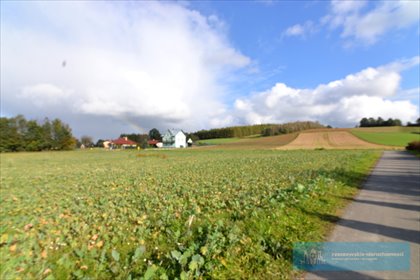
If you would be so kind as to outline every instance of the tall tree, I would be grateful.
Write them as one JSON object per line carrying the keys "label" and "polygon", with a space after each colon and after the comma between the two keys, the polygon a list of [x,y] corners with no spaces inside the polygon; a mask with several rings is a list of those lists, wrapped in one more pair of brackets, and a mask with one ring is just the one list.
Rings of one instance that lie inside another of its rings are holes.
{"label": "tall tree", "polygon": [[84,135],[85,136],[82,136],[80,140],[81,144],[85,146],[86,147],[92,147],[94,145],[93,142],[92,137]]}
{"label": "tall tree", "polygon": [[76,144],[76,141],[73,136],[70,127],[66,124],[64,124],[61,120],[57,119],[56,119],[52,121],[53,149],[62,150],[69,150],[74,148]]}
{"label": "tall tree", "polygon": [[[378,117],[376,121],[376,126],[384,126],[385,125],[385,121],[380,117]],[[392,123],[392,118],[391,121]]]}
{"label": "tall tree", "polygon": [[369,120],[365,117],[361,119],[360,123],[360,127],[368,127],[369,125]]}
{"label": "tall tree", "polygon": [[393,126],[402,126],[402,123],[400,119],[394,119],[393,122]]}
{"label": "tall tree", "polygon": [[18,151],[23,150],[23,142],[21,136],[18,132],[14,119],[10,119],[3,117],[0,120],[0,152],[7,152]]}
{"label": "tall tree", "polygon": [[50,120],[47,118],[45,118],[42,126],[43,132],[42,140],[43,144],[43,150],[48,150],[52,149],[53,144],[52,135],[52,126]]}
{"label": "tall tree", "polygon": [[96,147],[100,147],[103,148],[104,146],[104,142],[106,141],[102,139],[98,139],[95,145]]}
{"label": "tall tree", "polygon": [[43,148],[43,131],[42,127],[38,125],[38,124],[35,120],[31,120],[26,122],[26,132],[24,136],[25,150],[30,151],[41,151]]}
{"label": "tall tree", "polygon": [[153,139],[161,141],[162,139],[161,133],[160,133],[158,129],[154,128],[150,130],[148,136],[149,136],[149,140],[152,140]]}

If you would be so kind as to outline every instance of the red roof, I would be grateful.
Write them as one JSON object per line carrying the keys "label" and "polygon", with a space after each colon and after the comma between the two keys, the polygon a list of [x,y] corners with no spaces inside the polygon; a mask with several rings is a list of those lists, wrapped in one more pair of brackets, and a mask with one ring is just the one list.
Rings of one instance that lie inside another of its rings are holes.
{"label": "red roof", "polygon": [[154,139],[153,140],[149,140],[148,143],[150,145],[157,145],[155,144],[159,143],[159,141]]}
{"label": "red roof", "polygon": [[119,138],[115,140],[112,140],[111,142],[112,144],[119,145],[137,145],[137,143],[128,139],[123,138]]}

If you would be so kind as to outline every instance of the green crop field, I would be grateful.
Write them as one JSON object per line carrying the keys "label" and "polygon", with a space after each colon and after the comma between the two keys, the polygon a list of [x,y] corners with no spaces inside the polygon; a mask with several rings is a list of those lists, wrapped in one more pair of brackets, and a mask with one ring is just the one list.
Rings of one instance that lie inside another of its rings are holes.
{"label": "green crop field", "polygon": [[198,143],[200,145],[217,145],[221,144],[232,143],[237,142],[241,140],[241,138],[217,138],[213,139],[199,140]]}
{"label": "green crop field", "polygon": [[297,275],[291,263],[293,241],[321,241],[337,217],[337,210],[343,207],[356,192],[360,182],[380,155],[379,151],[301,151],[185,149],[166,151],[80,151],[1,154],[0,279],[279,279],[287,279]]}
{"label": "green crop field", "polygon": [[398,146],[405,147],[409,142],[416,141],[420,141],[420,127],[374,127],[370,128],[361,128],[351,129],[351,132],[356,136],[366,141],[373,143],[392,146]]}

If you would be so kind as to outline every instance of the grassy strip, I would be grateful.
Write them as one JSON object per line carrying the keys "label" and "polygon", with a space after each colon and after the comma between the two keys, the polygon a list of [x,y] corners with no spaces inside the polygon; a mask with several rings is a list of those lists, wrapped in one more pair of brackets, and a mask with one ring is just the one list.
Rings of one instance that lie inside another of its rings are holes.
{"label": "grassy strip", "polygon": [[360,183],[381,153],[376,151],[289,151],[255,150],[197,150],[165,150],[165,157],[137,155],[148,152],[126,151],[119,152],[98,151],[1,155],[0,261],[0,275],[2,279],[21,278],[29,279],[54,278],[134,279],[142,276],[146,279],[190,279],[194,278],[235,279],[291,278],[298,273],[291,267],[291,252],[294,241],[323,241],[329,227],[338,219],[337,213],[357,191]]}
{"label": "grassy strip", "polygon": [[420,127],[408,127],[398,126],[388,127],[384,126],[386,127],[367,127],[351,128],[350,130],[354,131],[367,132],[395,132],[414,133],[420,133]]}
{"label": "grassy strip", "polygon": [[200,145],[217,145],[224,144],[228,143],[237,142],[241,140],[241,138],[217,138],[213,139],[199,140],[198,143]]}
{"label": "grassy strip", "polygon": [[358,130],[350,130],[354,135],[368,142],[384,145],[393,146],[405,147],[409,142],[414,141],[420,141],[420,134],[411,133],[407,132],[366,132]]}

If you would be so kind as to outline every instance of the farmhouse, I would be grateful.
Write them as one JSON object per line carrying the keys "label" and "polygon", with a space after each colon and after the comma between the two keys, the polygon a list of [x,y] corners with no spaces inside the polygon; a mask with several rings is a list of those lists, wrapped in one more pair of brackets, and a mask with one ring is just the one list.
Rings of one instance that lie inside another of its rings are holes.
{"label": "farmhouse", "polygon": [[113,140],[106,140],[103,142],[103,146],[105,149],[109,149],[111,147],[112,141]]}
{"label": "farmhouse", "polygon": [[183,148],[187,147],[186,136],[182,130],[178,130],[170,129],[163,135],[162,141],[163,143],[163,147],[182,148]]}
{"label": "farmhouse", "polygon": [[124,149],[129,148],[135,148],[137,145],[137,143],[128,139],[127,137],[123,137],[115,140],[112,140],[111,143],[110,142],[112,148],[120,148]]}
{"label": "farmhouse", "polygon": [[160,148],[163,146],[162,142],[158,141],[159,140],[151,139],[153,140],[148,140],[147,142],[149,146],[153,147]]}

